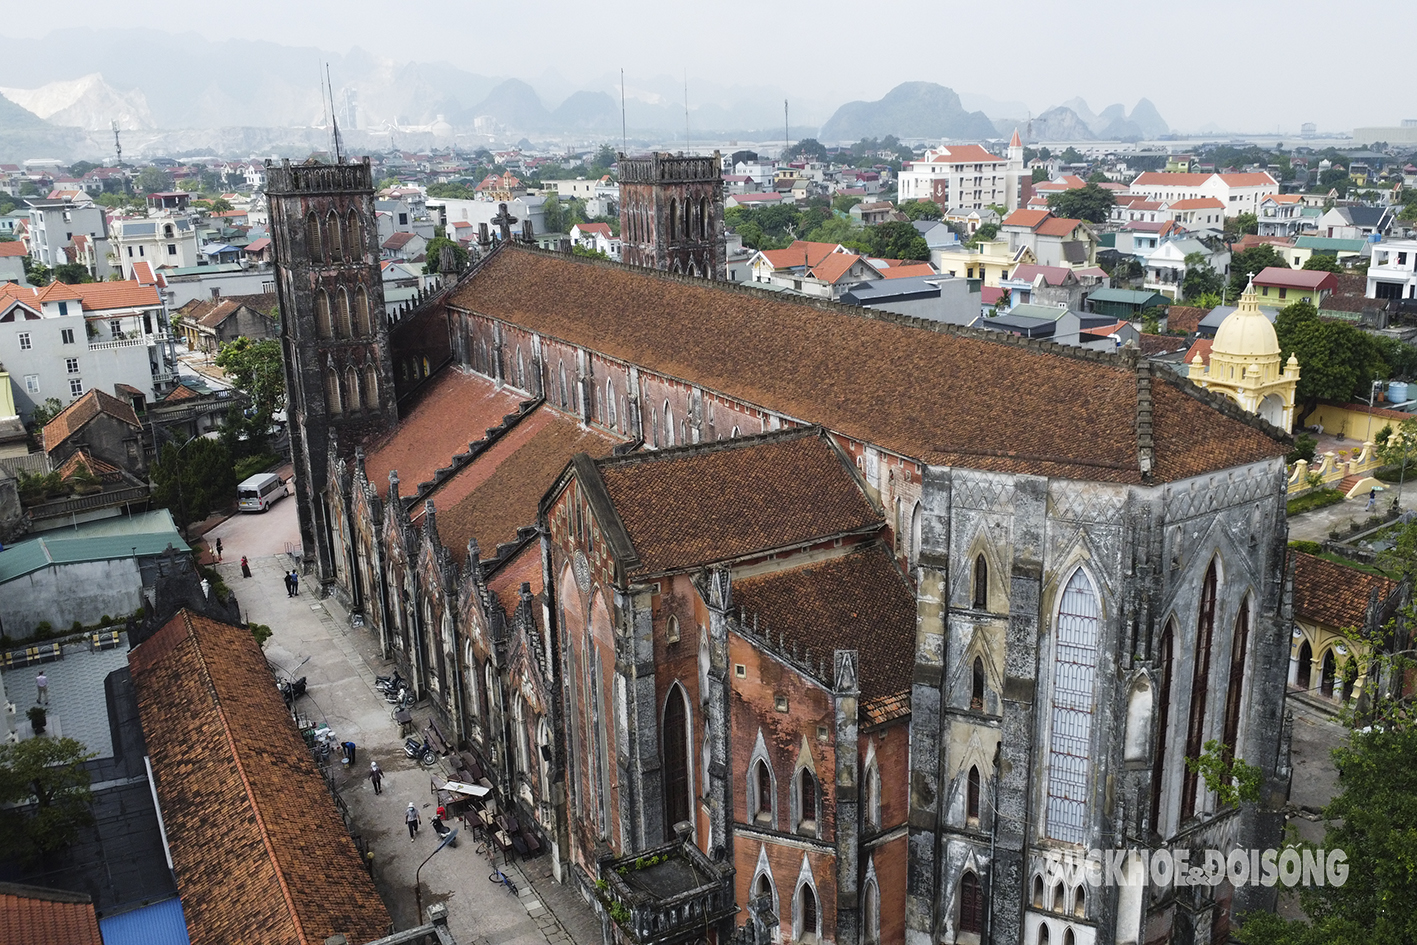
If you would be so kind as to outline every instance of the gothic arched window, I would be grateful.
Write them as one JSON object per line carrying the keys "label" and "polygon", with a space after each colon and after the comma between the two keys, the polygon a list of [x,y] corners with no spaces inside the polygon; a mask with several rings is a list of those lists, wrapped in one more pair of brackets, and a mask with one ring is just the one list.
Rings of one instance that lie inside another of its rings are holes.
{"label": "gothic arched window", "polygon": [[676,683],[671,688],[666,701],[661,734],[663,750],[666,839],[674,837],[674,824],[691,820],[690,800],[691,786],[689,753],[690,749],[688,705],[683,689]]}
{"label": "gothic arched window", "polygon": [[357,331],[360,337],[372,337],[374,333],[371,316],[368,294],[364,287],[360,285],[355,288],[355,311]]}
{"label": "gothic arched window", "polygon": [[812,835],[817,834],[817,817],[818,791],[817,780],[813,771],[804,766],[800,768],[797,777],[798,813],[797,832]]}
{"label": "gothic arched window", "polygon": [[707,198],[701,198],[699,205],[699,218],[700,230],[699,235],[700,239],[707,239],[709,231],[710,209],[710,205]]}
{"label": "gothic arched window", "polygon": [[344,234],[344,254],[346,259],[352,262],[360,262],[364,254],[363,228],[357,210],[351,209],[348,213]]}
{"label": "gothic arched window", "polygon": [[984,555],[980,553],[976,557],[973,570],[973,586],[972,603],[973,609],[980,610],[988,609],[988,566]]}
{"label": "gothic arched window", "polygon": [[816,895],[810,884],[803,883],[799,892],[799,929],[798,940],[808,944],[816,941],[819,933],[818,906]]}
{"label": "gothic arched window", "polygon": [[869,879],[866,886],[863,905],[864,909],[865,945],[874,945],[880,941],[880,899],[878,885],[874,879]]}
{"label": "gothic arched window", "polygon": [[1160,646],[1159,687],[1157,738],[1154,756],[1152,774],[1150,818],[1152,831],[1164,833],[1161,822],[1161,801],[1166,752],[1169,741],[1169,718],[1174,666],[1174,621],[1168,621]]}
{"label": "gothic arched window", "polygon": [[347,371],[345,379],[347,389],[346,402],[350,411],[357,411],[360,407],[362,401],[359,380],[359,372],[357,368],[351,366]]}
{"label": "gothic arched window", "polygon": [[971,697],[970,708],[975,711],[984,711],[985,675],[981,656],[976,656],[973,662],[971,676]]}
{"label": "gothic arched window", "polygon": [[327,229],[326,236],[330,260],[335,262],[342,254],[341,228],[339,216],[332,208],[327,215]]}
{"label": "gothic arched window", "polygon": [[[1210,684],[1210,673],[1217,590],[1217,573],[1216,562],[1212,560],[1207,570],[1202,589],[1198,619],[1187,738],[1185,755],[1187,759],[1198,759],[1201,754],[1204,735],[1206,699]],[[1197,802],[1198,774],[1187,764],[1183,780],[1181,816],[1183,820],[1194,814]]]}
{"label": "gothic arched window", "polygon": [[1248,596],[1242,601],[1234,629],[1224,722],[1223,742],[1231,757],[1236,754],[1247,652],[1250,617]]}
{"label": "gothic arched window", "polygon": [[980,815],[981,777],[977,766],[971,766],[967,779],[966,817],[967,823],[978,824]]}
{"label": "gothic arched window", "polygon": [[664,431],[665,445],[672,448],[675,444],[675,431],[673,417],[668,399],[664,404]]}
{"label": "gothic arched window", "polygon": [[315,316],[317,336],[322,339],[330,339],[333,333],[331,313],[329,297],[325,289],[321,288],[316,290],[315,299]]}
{"label": "gothic arched window", "polygon": [[379,405],[379,396],[378,373],[376,366],[371,363],[364,366],[364,381],[363,388],[364,406],[369,409],[376,409]]}
{"label": "gothic arched window", "polygon": [[880,829],[882,821],[881,814],[881,785],[879,767],[874,757],[868,766],[865,777],[866,798],[865,811],[865,820],[868,826],[873,829]]}
{"label": "gothic arched window", "polygon": [[1093,718],[1094,688],[1100,630],[1100,606],[1090,580],[1080,567],[1075,571],[1065,587],[1059,607],[1052,662],[1052,722],[1048,757],[1047,836],[1060,841],[1081,844],[1085,837],[1085,820],[1090,777],[1091,729]]}
{"label": "gothic arched window", "polygon": [[324,261],[324,252],[319,217],[311,210],[306,221],[306,249],[311,261],[317,263]]}
{"label": "gothic arched window", "polygon": [[332,368],[327,368],[325,382],[328,412],[332,415],[339,415],[342,411],[342,394],[339,374]]}
{"label": "gothic arched window", "polygon": [[755,808],[753,812],[755,822],[762,825],[771,826],[775,820],[773,809],[773,785],[771,771],[765,760],[760,758],[754,764],[754,776],[753,780],[755,797]]}
{"label": "gothic arched window", "polygon": [[677,237],[678,233],[679,207],[677,201],[672,198],[669,203],[668,224],[668,233],[671,240]]}
{"label": "gothic arched window", "polygon": [[984,905],[981,886],[975,872],[966,870],[960,882],[959,914],[958,928],[960,932],[976,934],[982,934]]}
{"label": "gothic arched window", "polygon": [[605,405],[606,403],[606,422],[610,429],[614,430],[618,429],[613,381],[607,379],[606,384]]}
{"label": "gothic arched window", "polygon": [[336,333],[338,338],[348,338],[352,335],[351,326],[351,310],[348,292],[342,285],[338,290],[336,297]]}

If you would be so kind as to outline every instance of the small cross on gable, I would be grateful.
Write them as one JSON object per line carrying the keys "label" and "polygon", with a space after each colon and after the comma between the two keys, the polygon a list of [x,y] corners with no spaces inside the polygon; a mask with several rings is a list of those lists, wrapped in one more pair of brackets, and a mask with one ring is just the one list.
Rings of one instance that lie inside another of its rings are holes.
{"label": "small cross on gable", "polygon": [[509,213],[506,203],[499,203],[499,212],[496,216],[492,218],[491,222],[499,227],[502,241],[507,241],[511,239],[511,227],[517,223],[518,219]]}

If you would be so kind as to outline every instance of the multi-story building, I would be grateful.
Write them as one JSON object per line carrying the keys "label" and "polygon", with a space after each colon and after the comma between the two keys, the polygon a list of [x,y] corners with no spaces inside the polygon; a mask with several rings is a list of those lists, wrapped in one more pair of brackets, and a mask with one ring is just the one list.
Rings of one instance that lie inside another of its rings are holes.
{"label": "multi-story building", "polygon": [[726,259],[723,214],[724,205],[721,156],[716,150],[712,156],[678,156],[657,152],[645,158],[618,157],[621,194],[621,257],[626,263],[717,280],[726,280]]}
{"label": "multi-story building", "polygon": [[[31,258],[38,264],[52,268],[72,261],[66,248],[72,249],[75,236],[83,236],[97,244],[108,238],[104,210],[84,194],[57,199],[33,198],[26,200],[29,210],[29,227],[27,239]],[[105,252],[98,256],[105,261],[101,271],[92,273],[95,278],[106,278],[109,272]]]}
{"label": "multi-story building", "polygon": [[1000,236],[1007,240],[1011,251],[1016,252],[1023,248],[1029,249],[1040,266],[1064,266],[1080,269],[1095,266],[1098,240],[1090,225],[1083,220],[1057,217],[1047,210],[1020,209],[1010,214],[1002,221]]}
{"label": "multi-story building", "polygon": [[1273,194],[1265,197],[1260,201],[1257,213],[1258,223],[1258,235],[1290,237],[1296,236],[1303,227],[1306,219],[1301,212],[1305,209],[1302,197],[1296,194]]}
{"label": "multi-story building", "polygon": [[112,248],[109,258],[111,265],[131,279],[137,277],[135,267],[143,263],[150,264],[154,270],[195,267],[202,264],[196,231],[189,217],[161,214],[144,218],[121,218],[113,221]]}
{"label": "multi-story building", "polygon": [[1225,217],[1234,217],[1244,213],[1258,214],[1261,201],[1266,197],[1280,193],[1279,184],[1267,171],[1247,173],[1186,173],[1144,172],[1130,184],[1130,194],[1143,196],[1150,200],[1171,203],[1178,201],[1209,197],[1217,199],[1223,204]]}
{"label": "multi-story building", "polygon": [[930,200],[947,209],[982,209],[992,204],[1002,205],[1009,210],[1018,209],[1022,196],[1023,146],[1016,131],[1009,145],[1007,158],[1000,158],[979,145],[944,146],[927,151],[922,160],[912,162],[900,172],[898,193],[901,201]]}
{"label": "multi-story building", "polygon": [[152,401],[174,388],[177,379],[176,356],[166,307],[155,285],[131,281],[78,284],[53,283],[41,289],[9,283],[0,288],[0,362],[11,366],[18,410],[27,419],[36,406],[53,397],[66,404],[94,388],[128,401]]}
{"label": "multi-story building", "polygon": [[1379,299],[1417,299],[1417,240],[1394,240],[1376,244],[1372,248],[1372,258],[1368,269],[1366,297]]}

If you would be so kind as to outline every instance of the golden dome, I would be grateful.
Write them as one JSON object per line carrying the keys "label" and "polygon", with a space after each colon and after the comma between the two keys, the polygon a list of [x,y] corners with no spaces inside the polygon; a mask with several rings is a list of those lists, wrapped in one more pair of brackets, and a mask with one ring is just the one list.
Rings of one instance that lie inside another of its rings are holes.
{"label": "golden dome", "polygon": [[1238,309],[1223,320],[1217,331],[1212,347],[1212,356],[1225,355],[1243,357],[1266,356],[1278,357],[1281,352],[1274,327],[1259,308],[1253,286],[1249,285],[1241,296]]}

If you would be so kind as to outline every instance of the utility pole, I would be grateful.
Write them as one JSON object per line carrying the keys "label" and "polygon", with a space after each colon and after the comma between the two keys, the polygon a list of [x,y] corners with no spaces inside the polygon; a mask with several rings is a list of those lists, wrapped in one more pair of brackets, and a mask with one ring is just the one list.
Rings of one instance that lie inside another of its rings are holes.
{"label": "utility pole", "polygon": [[114,135],[117,161],[115,166],[122,167],[122,153],[121,142],[119,134],[119,123],[115,118],[111,124]]}
{"label": "utility pole", "polygon": [[783,161],[787,162],[790,149],[790,140],[788,100],[784,98],[784,144]]}

